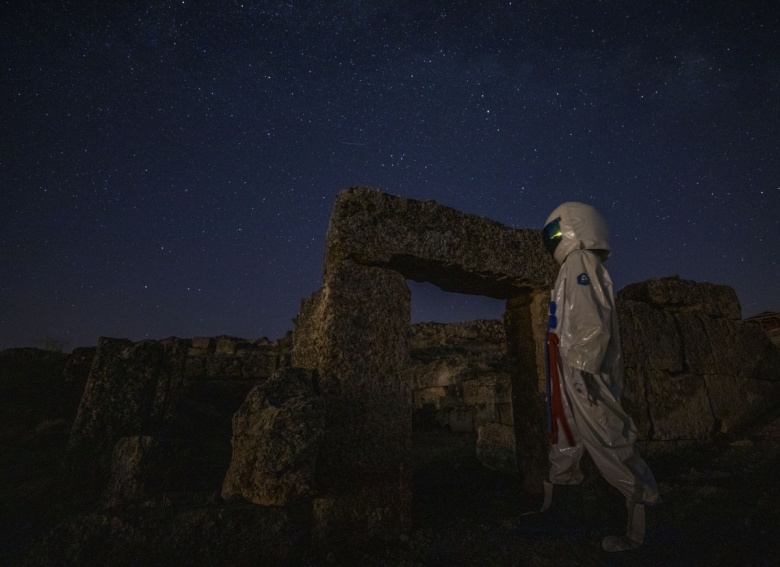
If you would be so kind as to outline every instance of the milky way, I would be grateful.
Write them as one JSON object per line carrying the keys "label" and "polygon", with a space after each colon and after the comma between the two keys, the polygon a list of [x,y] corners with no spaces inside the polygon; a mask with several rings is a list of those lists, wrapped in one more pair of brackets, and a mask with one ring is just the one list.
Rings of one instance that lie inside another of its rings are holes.
{"label": "milky way", "polygon": [[[461,1],[197,2],[53,2],[5,1],[1,48],[0,171],[3,205],[0,209],[0,347],[61,343],[68,348],[93,345],[101,335],[134,339],[226,335],[278,338],[291,328],[301,299],[320,287],[324,237],[337,190],[363,184],[410,198],[431,200],[516,227],[539,227],[559,202],[576,199],[594,204],[610,221],[614,253],[608,264],[617,288],[646,278],[672,275],[734,286],[746,315],[779,309],[780,124],[780,18],[769,2],[465,2]],[[413,319],[451,321],[500,316],[501,301],[443,293],[428,285],[413,285]]]}

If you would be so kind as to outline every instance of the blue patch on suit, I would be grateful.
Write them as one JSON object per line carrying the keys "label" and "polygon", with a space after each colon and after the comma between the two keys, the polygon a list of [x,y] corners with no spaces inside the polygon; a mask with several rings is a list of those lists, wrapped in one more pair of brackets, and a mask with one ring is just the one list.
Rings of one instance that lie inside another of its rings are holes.
{"label": "blue patch on suit", "polygon": [[548,329],[557,329],[557,318],[556,316],[557,306],[555,301],[550,301],[549,306],[549,318]]}
{"label": "blue patch on suit", "polygon": [[586,272],[585,274],[583,271],[583,273],[577,276],[576,280],[579,285],[581,285],[585,286],[590,285],[590,279]]}

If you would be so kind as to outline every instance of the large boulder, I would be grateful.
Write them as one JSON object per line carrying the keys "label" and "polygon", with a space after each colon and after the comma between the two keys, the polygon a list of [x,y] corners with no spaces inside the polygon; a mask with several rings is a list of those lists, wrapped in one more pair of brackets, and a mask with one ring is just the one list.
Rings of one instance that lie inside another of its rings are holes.
{"label": "large boulder", "polygon": [[222,488],[222,496],[226,499],[241,497],[256,504],[282,506],[289,502],[311,496],[313,492],[315,464],[324,425],[324,407],[320,396],[314,392],[312,372],[303,369],[286,368],[278,371],[272,379],[253,388],[233,418],[232,457]]}

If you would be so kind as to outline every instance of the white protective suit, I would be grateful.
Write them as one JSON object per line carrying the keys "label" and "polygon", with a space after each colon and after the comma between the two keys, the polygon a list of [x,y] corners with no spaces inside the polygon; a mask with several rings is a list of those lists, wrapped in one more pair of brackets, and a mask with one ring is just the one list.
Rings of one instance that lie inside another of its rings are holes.
{"label": "white protective suit", "polygon": [[[550,451],[550,483],[566,485],[578,484],[584,479],[579,467],[584,448],[588,451],[604,478],[625,496],[631,516],[634,505],[653,504],[659,501],[659,492],[653,475],[640,455],[635,452],[636,429],[632,420],[621,407],[620,398],[623,385],[623,365],[612,281],[602,263],[610,254],[607,225],[599,213],[589,205],[570,202],[556,208],[545,223],[545,243],[561,266],[552,294],[550,330],[558,336],[558,372],[563,410],[574,442],[570,444],[562,427]],[[644,507],[640,505],[642,516],[642,536],[644,532]]]}

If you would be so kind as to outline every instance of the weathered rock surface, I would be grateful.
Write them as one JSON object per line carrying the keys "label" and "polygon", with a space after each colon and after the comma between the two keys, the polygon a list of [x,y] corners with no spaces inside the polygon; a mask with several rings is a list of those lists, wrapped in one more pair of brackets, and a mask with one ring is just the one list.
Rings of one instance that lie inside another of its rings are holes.
{"label": "weathered rock surface", "polygon": [[185,480],[188,476],[187,463],[192,458],[193,444],[177,439],[156,438],[149,436],[120,437],[113,450],[109,482],[103,497],[105,506],[110,507],[151,497],[160,494],[179,491],[188,486]]}
{"label": "weathered rock surface", "polygon": [[409,525],[411,500],[397,495],[409,491],[412,399],[406,372],[410,326],[410,294],[402,276],[391,270],[367,266],[345,260],[326,269],[323,288],[304,301],[294,332],[293,366],[306,366],[315,372],[326,409],[325,428],[317,461],[316,478],[322,494],[315,504],[315,543],[322,548],[337,544],[344,538],[365,542],[372,538],[391,539]]}
{"label": "weathered rock surface", "polygon": [[488,468],[496,471],[517,472],[517,461],[514,442],[515,436],[514,426],[488,422],[478,427],[477,436],[476,455],[482,464]]}
{"label": "weathered rock surface", "polygon": [[545,287],[556,278],[557,266],[544,249],[540,230],[511,228],[486,218],[467,214],[431,201],[420,201],[389,195],[369,188],[357,187],[340,192],[336,202],[328,230],[325,258],[325,271],[348,259],[364,265],[380,266],[400,272],[405,278],[433,283],[445,291],[476,294],[505,299],[539,286]]}
{"label": "weathered rock surface", "polygon": [[[454,433],[477,433],[474,450],[483,465],[491,469],[516,471],[511,394],[512,390],[507,357],[507,339],[502,321],[477,320],[455,324],[421,323],[412,326],[410,363],[408,372],[413,389],[415,409],[413,419],[416,428],[446,427]],[[501,447],[493,431],[503,431],[500,440],[509,445]]]}
{"label": "weathered rock surface", "polygon": [[[41,549],[52,557],[101,557],[100,544],[118,564],[132,564],[139,556],[150,558],[169,553],[165,546],[173,543],[159,534],[142,531],[154,524],[165,534],[178,533],[183,540],[175,545],[192,547],[201,532],[227,530],[239,537],[247,528],[219,519],[228,512],[215,508],[203,512],[202,519],[190,525],[191,516],[167,508],[175,503],[191,508],[190,501],[214,497],[222,483],[230,460],[230,420],[252,386],[267,379],[279,365],[290,364],[290,338],[272,342],[265,339],[251,342],[231,337],[135,342],[102,338],[98,348],[78,348],[70,355],[27,349],[0,351],[0,405],[9,403],[2,413],[3,433],[1,507],[0,525],[11,540],[0,547],[0,563],[9,553],[24,547],[49,508],[65,508],[70,499],[79,507],[111,506],[112,512],[104,517],[130,522],[133,531],[99,531],[116,538],[106,543],[99,534],[83,545],[54,534]],[[254,526],[270,530],[268,534],[252,534],[247,541],[269,541],[269,564],[287,564],[272,558],[288,544],[274,537],[275,524],[262,521]],[[297,536],[310,532],[310,507],[304,506],[304,513],[287,511],[276,515],[292,519]],[[76,532],[94,525],[93,519],[75,520]],[[73,474],[61,475],[67,445],[67,461]],[[162,547],[139,552],[134,546],[147,544]],[[301,541],[295,541],[291,557],[298,557]],[[136,516],[139,508],[150,508],[142,520]],[[37,562],[41,564],[69,563],[65,559]],[[134,539],[139,528],[144,537]]]}
{"label": "weathered rock surface", "polygon": [[311,513],[306,507],[230,507],[196,506],[184,509],[161,507],[79,515],[66,520],[32,546],[21,563],[25,565],[102,565],[123,566],[146,565],[263,565],[276,566],[301,565],[309,548]]}
{"label": "weathered rock surface", "polygon": [[776,346],[780,347],[780,312],[775,312],[766,311],[747,318],[745,320],[759,328],[765,333]]}
{"label": "weathered rock surface", "polygon": [[320,396],[314,392],[312,372],[302,369],[286,368],[278,371],[272,379],[253,388],[233,418],[232,457],[222,488],[222,497],[226,499],[241,497],[260,505],[284,506],[289,502],[312,496],[314,489],[314,476],[316,459],[324,426],[324,407]]}
{"label": "weathered rock surface", "polygon": [[146,434],[150,435],[159,434],[178,405],[182,389],[184,360],[190,341],[175,339],[164,341],[144,341],[139,343],[103,338],[99,342],[94,362],[72,431],[69,442],[69,452],[72,458],[90,461],[93,457],[106,462],[116,442],[120,437]]}
{"label": "weathered rock surface", "polygon": [[[737,300],[727,288],[673,278],[666,278],[628,287],[628,294],[619,293],[618,310],[625,364],[625,385],[622,399],[625,410],[634,418],[640,440],[654,448],[673,442],[709,439],[717,434],[732,432],[764,416],[780,403],[778,351],[757,327],[732,318],[738,310]],[[498,470],[517,456],[517,440],[534,422],[524,421],[514,436],[497,425],[515,423],[495,418],[495,414],[475,409],[489,397],[499,403],[498,386],[493,369],[510,367],[505,357],[513,351],[500,347],[497,337],[506,333],[498,322],[480,322],[478,327],[473,324],[414,326],[411,367],[414,375],[416,416],[426,407],[428,416],[438,416],[440,424],[454,431],[469,430],[473,422],[479,431],[477,453],[484,466]],[[483,364],[487,343],[494,348],[490,365]],[[523,400],[514,399],[508,409],[522,412]],[[480,338],[470,336],[466,330],[479,331]]]}
{"label": "weathered rock surface", "polygon": [[415,410],[415,421],[435,422],[441,425],[449,425],[453,430],[473,431],[485,422],[512,424],[511,403],[511,386],[506,355],[506,335],[501,321],[478,320],[456,324],[424,323],[412,325],[410,360],[408,375],[413,390]]}
{"label": "weathered rock surface", "polygon": [[740,308],[735,294],[730,287],[690,281],[670,277],[630,285],[619,292],[617,302],[626,373],[624,403],[637,424],[641,438],[659,441],[702,439],[739,428],[759,418],[780,402],[780,390],[776,382],[780,377],[780,352],[758,327],[739,321]]}
{"label": "weathered rock surface", "polygon": [[[265,339],[250,341],[234,337],[221,336],[134,342],[121,339],[101,338],[68,443],[68,464],[77,477],[87,470],[98,491],[114,476],[108,501],[122,500],[125,489],[118,486],[156,486],[145,481],[143,463],[158,442],[175,443],[191,447],[190,460],[186,463],[187,475],[181,479],[180,489],[219,489],[230,459],[231,418],[253,386],[268,379],[279,365],[289,364],[289,340],[272,342]],[[139,447],[141,462],[136,462],[127,439],[113,458],[115,445],[122,438],[152,438],[157,440],[152,445]],[[119,470],[123,463],[129,467],[126,471]],[[142,476],[132,481],[134,473]]]}
{"label": "weathered rock surface", "polygon": [[411,527],[412,492],[409,476],[396,477],[387,479],[373,478],[371,482],[354,484],[340,488],[314,500],[313,505],[313,524],[312,541],[315,549],[331,549],[348,550],[358,548],[370,540],[381,541],[396,540]]}
{"label": "weathered rock surface", "polygon": [[622,289],[619,295],[623,300],[647,303],[661,308],[667,312],[674,313],[678,312],[703,314],[709,317],[732,319],[737,321],[741,319],[741,308],[735,291],[729,286],[680,279],[675,277],[656,278],[629,285]]}
{"label": "weathered rock surface", "polygon": [[[298,321],[306,327],[317,327],[319,337],[311,343],[316,353],[302,355],[315,364],[319,386],[327,408],[325,432],[318,467],[318,476],[328,482],[344,482],[347,478],[355,479],[392,474],[406,468],[411,431],[411,396],[405,373],[408,356],[410,321],[409,291],[400,275],[392,271],[374,267],[366,267],[347,261],[329,270],[322,292],[316,297],[323,303],[310,311],[321,318],[316,321]],[[306,349],[297,344],[293,352],[301,355]],[[294,358],[293,365],[300,366],[299,361]]]}
{"label": "weathered rock surface", "polygon": [[648,403],[653,426],[652,439],[662,441],[684,439],[704,439],[712,434],[714,426],[714,417],[711,410],[705,383],[701,376],[693,375],[680,375],[672,377],[656,372],[649,372],[648,381]]}

